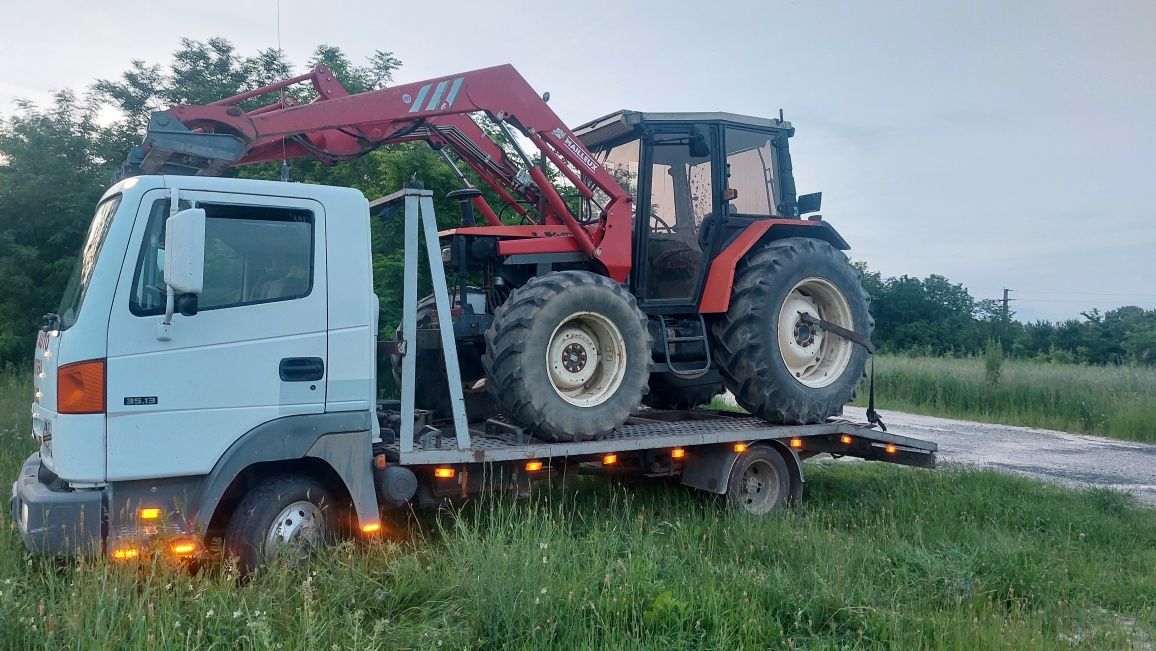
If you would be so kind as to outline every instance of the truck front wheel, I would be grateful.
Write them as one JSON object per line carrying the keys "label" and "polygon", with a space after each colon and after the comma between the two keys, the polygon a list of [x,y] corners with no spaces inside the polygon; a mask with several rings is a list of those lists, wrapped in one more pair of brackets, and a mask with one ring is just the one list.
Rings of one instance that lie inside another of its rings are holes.
{"label": "truck front wheel", "polygon": [[334,535],[335,505],[329,491],[313,479],[301,476],[284,476],[268,480],[255,487],[242,499],[232,516],[225,537],[225,548],[228,556],[236,559],[241,576],[246,576],[265,564],[281,557],[291,563],[301,562],[312,552],[330,541]]}

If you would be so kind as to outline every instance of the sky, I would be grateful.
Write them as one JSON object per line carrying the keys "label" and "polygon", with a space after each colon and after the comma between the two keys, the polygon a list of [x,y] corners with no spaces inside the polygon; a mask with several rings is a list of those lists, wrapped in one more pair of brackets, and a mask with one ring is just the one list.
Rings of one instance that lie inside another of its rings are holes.
{"label": "sky", "polygon": [[12,111],[15,97],[45,102],[55,88],[83,89],[95,79],[117,77],[133,59],[165,63],[182,38],[226,37],[245,55],[279,43],[301,72],[312,49],[321,43],[339,46],[357,62],[379,49],[391,51],[405,63],[395,81],[407,82],[511,62],[538,91],[550,91],[552,107],[571,127],[622,108],[647,111],[725,111],[774,118],[781,107],[798,131],[791,146],[799,193],[823,191],[823,216],[852,244],[851,256],[888,276],[939,274],[966,286],[977,299],[998,298],[1007,286],[1019,320],[1072,318],[1093,306],[1103,310],[1127,304],[1156,309],[1156,29],[1156,1],[1020,0],[830,2],[822,0],[744,2],[690,0],[550,2],[415,2],[279,0],[272,0],[135,4],[124,0],[33,2],[0,0],[0,113]]}

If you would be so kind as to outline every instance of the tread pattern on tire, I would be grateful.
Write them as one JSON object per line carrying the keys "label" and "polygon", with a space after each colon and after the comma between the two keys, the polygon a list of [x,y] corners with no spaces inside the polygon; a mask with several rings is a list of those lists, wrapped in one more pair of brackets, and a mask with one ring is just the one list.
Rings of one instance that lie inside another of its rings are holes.
{"label": "tread pattern on tire", "polygon": [[[325,515],[330,530],[327,534],[334,535],[333,521],[335,506],[332,495],[316,481],[303,475],[285,475],[264,481],[245,494],[231,516],[224,540],[226,553],[237,559],[239,570],[244,577],[259,568],[263,561],[265,529],[262,521],[267,517],[272,518],[283,506],[270,508],[268,504],[275,504],[283,494],[299,493],[304,488],[306,492],[317,491],[320,507]],[[272,511],[266,514],[264,510]]]}
{"label": "tread pattern on tire", "polygon": [[870,336],[875,326],[867,308],[869,297],[845,254],[824,241],[808,238],[787,238],[768,242],[746,256],[737,265],[729,310],[711,323],[711,329],[715,344],[715,360],[727,386],[744,409],[774,424],[814,424],[840,413],[844,405],[854,400],[859,384],[865,376],[866,352],[856,346],[850,365],[860,364],[860,369],[853,381],[841,378],[827,390],[803,390],[786,384],[782,373],[774,372],[782,363],[776,344],[754,335],[767,328],[768,319],[776,319],[778,307],[762,305],[768,286],[781,280],[785,268],[796,265],[803,259],[824,260],[848,269],[855,280],[850,295],[845,295],[853,314],[861,307],[863,324],[856,317],[855,330]]}
{"label": "tread pattern on tire", "polygon": [[[599,286],[611,291],[625,301],[637,319],[644,346],[633,354],[649,362],[650,336],[647,329],[647,318],[638,307],[635,297],[610,278],[583,271],[559,271],[535,277],[512,293],[507,301],[495,311],[495,321],[486,334],[486,352],[483,357],[483,365],[487,372],[487,388],[501,411],[515,422],[529,429],[539,436],[556,441],[587,440],[607,433],[619,425],[637,408],[648,389],[646,379],[649,374],[644,371],[641,386],[634,390],[634,396],[618,393],[606,403],[590,409],[590,416],[598,409],[607,412],[608,420],[617,420],[617,424],[606,426],[591,419],[566,423],[550,422],[541,405],[536,404],[526,389],[523,361],[532,323],[543,307],[568,290],[583,286]],[[623,405],[627,405],[620,419],[609,411],[621,412]],[[594,304],[586,309],[597,309]],[[630,390],[623,386],[618,391]]]}

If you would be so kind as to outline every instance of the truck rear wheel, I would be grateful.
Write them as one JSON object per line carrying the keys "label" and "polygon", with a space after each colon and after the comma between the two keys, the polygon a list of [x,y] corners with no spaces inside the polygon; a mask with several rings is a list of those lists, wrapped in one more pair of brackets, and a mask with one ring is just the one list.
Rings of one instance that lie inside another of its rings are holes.
{"label": "truck rear wheel", "polygon": [[334,536],[335,505],[329,492],[313,479],[301,476],[285,476],[268,480],[252,489],[241,501],[231,517],[225,538],[226,553],[237,560],[238,569],[243,576],[247,576],[258,568],[281,557],[293,564],[303,560],[311,553],[329,542]]}
{"label": "truck rear wheel", "polygon": [[755,446],[739,456],[732,470],[727,486],[726,501],[732,510],[757,516],[764,516],[778,511],[788,501],[790,494],[790,478],[787,466],[782,456],[776,450]]}
{"label": "truck rear wheel", "polygon": [[824,241],[806,238],[788,238],[772,242],[743,259],[737,268],[729,310],[711,324],[717,351],[714,356],[727,387],[734,395],[739,406],[774,424],[817,424],[841,412],[843,406],[853,400],[864,373],[868,352],[851,341],[808,325],[802,318],[803,313],[870,337],[874,324],[868,312],[868,299],[856,272],[843,253]]}
{"label": "truck rear wheel", "polygon": [[496,311],[494,324],[486,333],[487,351],[483,357],[488,389],[499,409],[516,423],[530,429],[536,435],[553,441],[586,440],[606,433],[621,425],[638,407],[647,388],[650,342],[645,315],[640,311],[633,296],[609,278],[585,271],[560,271],[537,277],[512,293],[507,301]]}

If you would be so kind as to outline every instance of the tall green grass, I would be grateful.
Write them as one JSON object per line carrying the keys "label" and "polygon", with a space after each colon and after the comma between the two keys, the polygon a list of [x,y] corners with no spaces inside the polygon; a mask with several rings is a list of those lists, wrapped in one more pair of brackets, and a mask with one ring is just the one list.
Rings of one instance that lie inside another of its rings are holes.
{"label": "tall green grass", "polygon": [[[1000,648],[1029,649],[1124,649],[1152,644],[1156,622],[1156,511],[1138,508],[1124,495],[1104,490],[1075,492],[1022,479],[955,468],[928,471],[866,463],[811,464],[803,507],[765,520],[725,512],[718,499],[669,483],[609,484],[588,479],[566,494],[537,489],[531,499],[515,502],[501,495],[414,519],[407,534],[389,542],[339,545],[303,568],[276,567],[243,588],[224,570],[188,576],[159,564],[125,567],[90,561],[50,561],[28,557],[9,521],[0,526],[0,648],[261,649],[533,649]],[[27,385],[20,379],[0,383],[0,476],[11,477],[32,443],[27,434]]]}
{"label": "tall green grass", "polygon": [[[877,408],[1087,433],[1156,444],[1156,369],[1139,367],[1107,367],[1029,362],[1010,360],[1003,363],[996,383],[989,382],[984,359],[957,359],[880,355],[875,361]],[[857,404],[866,404],[866,394],[864,389]]]}

